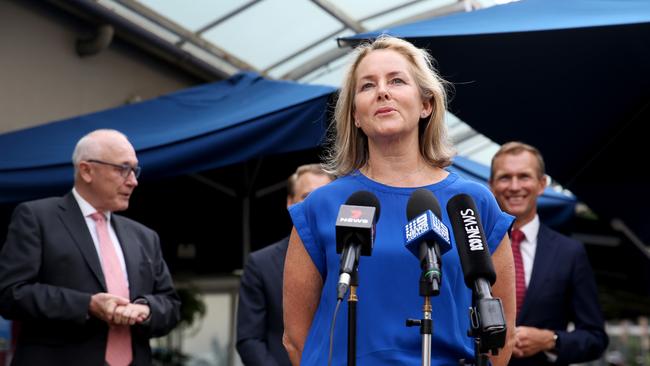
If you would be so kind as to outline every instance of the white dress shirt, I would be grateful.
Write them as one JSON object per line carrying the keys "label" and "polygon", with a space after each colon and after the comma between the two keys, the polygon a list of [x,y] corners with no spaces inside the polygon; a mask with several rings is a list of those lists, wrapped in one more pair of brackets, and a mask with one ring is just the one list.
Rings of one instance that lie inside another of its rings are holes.
{"label": "white dress shirt", "polygon": [[[85,221],[90,233],[101,264],[101,254],[95,222],[91,217],[92,213],[99,212],[89,203],[73,188],[72,191],[73,195],[77,202],[85,219]],[[103,212],[106,218],[109,235],[113,244],[122,269],[126,277],[128,287],[128,274],[126,268],[123,252],[118,238],[111,224],[111,212]]]}
{"label": "white dress shirt", "polygon": [[[536,214],[533,220],[519,228],[523,232],[525,236],[520,245],[525,277],[526,288],[529,287],[534,261],[537,244],[537,240],[540,224],[539,216]],[[548,351],[543,351],[550,362],[554,362],[558,359],[555,353]]]}

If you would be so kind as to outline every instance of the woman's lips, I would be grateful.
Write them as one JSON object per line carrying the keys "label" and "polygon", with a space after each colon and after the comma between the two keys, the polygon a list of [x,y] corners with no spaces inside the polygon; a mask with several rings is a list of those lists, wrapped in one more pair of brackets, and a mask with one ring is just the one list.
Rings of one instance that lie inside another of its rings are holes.
{"label": "woman's lips", "polygon": [[395,111],[395,109],[390,107],[385,107],[378,109],[375,113],[375,115],[382,114],[390,113],[391,112]]}

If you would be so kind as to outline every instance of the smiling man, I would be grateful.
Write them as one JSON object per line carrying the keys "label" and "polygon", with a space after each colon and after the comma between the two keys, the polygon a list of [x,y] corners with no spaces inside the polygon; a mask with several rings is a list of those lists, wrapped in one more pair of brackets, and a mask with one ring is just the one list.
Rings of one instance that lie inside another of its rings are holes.
{"label": "smiling man", "polygon": [[[540,152],[532,146],[518,142],[510,142],[503,145],[492,159],[490,187],[502,209],[516,217],[511,236],[516,276],[517,314],[515,341],[510,365],[563,365],[586,362],[598,358],[607,347],[608,338],[604,330],[604,323],[598,300],[595,280],[582,244],[559,233],[540,223],[537,213],[537,200],[546,187],[545,166]],[[570,321],[575,325],[573,331],[566,331]]]}
{"label": "smiling man", "polygon": [[0,316],[20,322],[21,326],[12,365],[91,365],[102,366],[151,365],[150,337],[167,334],[178,323],[180,302],[174,290],[171,277],[161,254],[158,234],[135,221],[113,214],[128,208],[130,196],[137,185],[140,169],[134,149],[124,134],[114,130],[96,130],[81,138],[73,153],[75,176],[74,188],[66,196],[21,203],[14,211],[5,243],[0,254]]}

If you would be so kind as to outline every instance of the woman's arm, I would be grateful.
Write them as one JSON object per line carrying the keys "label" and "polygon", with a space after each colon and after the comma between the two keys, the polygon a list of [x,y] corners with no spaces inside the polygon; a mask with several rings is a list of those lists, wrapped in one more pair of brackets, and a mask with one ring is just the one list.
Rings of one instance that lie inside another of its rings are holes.
{"label": "woman's arm", "polygon": [[306,250],[294,227],[291,234],[284,267],[283,302],[284,330],[283,343],[288,352],[291,363],[295,366],[300,364],[303,347],[316,310],[320,300],[320,296],[323,284],[321,276]]}
{"label": "woman's arm", "polygon": [[493,297],[501,299],[503,305],[505,318],[507,326],[506,342],[504,348],[500,350],[498,355],[489,357],[494,366],[505,366],[509,361],[514,343],[515,317],[516,309],[514,265],[509,236],[505,235],[501,242],[492,256],[493,262],[497,277],[496,283],[492,286]]}

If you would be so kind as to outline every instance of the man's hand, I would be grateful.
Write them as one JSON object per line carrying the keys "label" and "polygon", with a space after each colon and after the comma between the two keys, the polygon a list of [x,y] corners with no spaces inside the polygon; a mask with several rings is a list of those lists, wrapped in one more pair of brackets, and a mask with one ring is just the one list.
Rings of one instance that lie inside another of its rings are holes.
{"label": "man's hand", "polygon": [[109,324],[113,324],[115,311],[118,306],[125,306],[129,304],[129,299],[107,293],[98,293],[91,296],[91,300],[89,306],[89,313],[99,319]]}
{"label": "man's hand", "polygon": [[137,323],[139,324],[143,322],[148,318],[150,313],[150,309],[148,305],[144,304],[131,304],[133,303],[122,306],[117,306],[115,309],[113,320],[113,324],[120,325],[133,325]]}
{"label": "man's hand", "polygon": [[518,358],[525,357],[529,357],[543,351],[549,351],[554,349],[555,345],[554,336],[554,332],[550,330],[535,328],[534,327],[518,326],[515,331],[515,343],[512,355]]}

